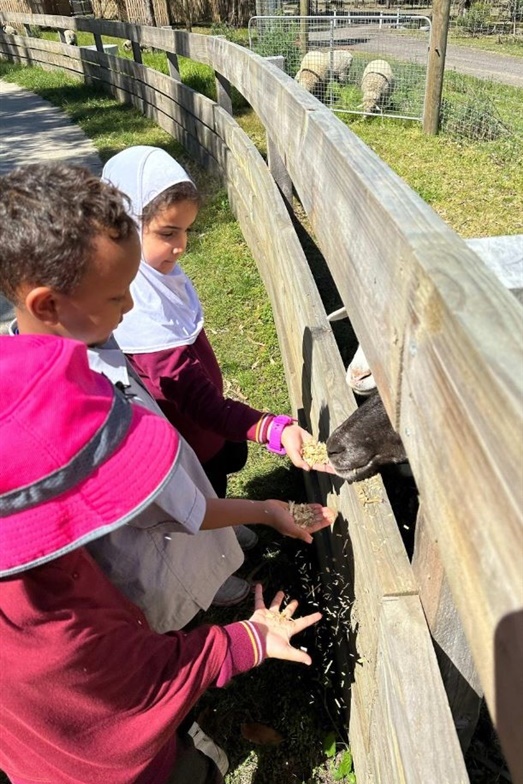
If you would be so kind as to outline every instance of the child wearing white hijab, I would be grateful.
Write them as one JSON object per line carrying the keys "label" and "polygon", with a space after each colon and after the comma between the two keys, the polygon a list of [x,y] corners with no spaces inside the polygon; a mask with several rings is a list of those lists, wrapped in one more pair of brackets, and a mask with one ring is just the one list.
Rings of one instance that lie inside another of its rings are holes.
{"label": "child wearing white hijab", "polygon": [[164,150],[147,146],[135,146],[119,153],[107,162],[102,176],[130,197],[132,214],[139,225],[142,245],[142,257],[138,274],[131,285],[134,306],[114,333],[118,343],[167,417],[192,447],[200,460],[218,496],[225,497],[228,474],[240,470],[247,460],[247,440],[259,442],[277,454],[287,454],[295,465],[305,470],[310,468],[301,456],[303,443],[312,437],[288,416],[259,411],[241,402],[224,397],[222,374],[214,353],[205,333],[202,307],[195,289],[178,262],[186,247],[188,231],[196,218],[200,203],[196,187],[184,169]]}

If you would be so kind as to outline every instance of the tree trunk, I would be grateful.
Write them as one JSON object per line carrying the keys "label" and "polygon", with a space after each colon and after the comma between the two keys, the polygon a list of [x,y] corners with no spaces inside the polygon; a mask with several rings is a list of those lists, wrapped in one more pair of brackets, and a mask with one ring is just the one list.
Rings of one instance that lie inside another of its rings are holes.
{"label": "tree trunk", "polygon": [[254,0],[211,0],[211,7],[213,22],[226,23],[235,27],[246,26],[250,17],[255,15],[255,4]]}
{"label": "tree trunk", "polygon": [[155,26],[155,19],[154,8],[152,0],[143,0],[144,24],[148,26]]}

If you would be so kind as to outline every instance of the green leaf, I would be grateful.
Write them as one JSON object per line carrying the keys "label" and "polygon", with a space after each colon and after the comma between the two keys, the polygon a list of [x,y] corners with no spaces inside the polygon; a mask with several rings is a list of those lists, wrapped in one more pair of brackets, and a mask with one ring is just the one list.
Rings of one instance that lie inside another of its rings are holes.
{"label": "green leaf", "polygon": [[327,758],[331,758],[335,756],[336,752],[336,736],[334,732],[330,732],[325,738],[323,742],[323,750]]}
{"label": "green leaf", "polygon": [[352,766],[352,756],[350,751],[346,750],[343,754],[339,763],[336,769],[334,777],[335,781],[340,781],[347,778],[351,774]]}

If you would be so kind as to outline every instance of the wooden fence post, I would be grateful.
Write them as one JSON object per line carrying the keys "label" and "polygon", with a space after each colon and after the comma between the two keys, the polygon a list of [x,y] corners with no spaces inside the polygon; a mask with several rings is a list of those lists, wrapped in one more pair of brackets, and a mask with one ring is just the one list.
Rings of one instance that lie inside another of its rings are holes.
{"label": "wooden fence post", "polygon": [[300,48],[303,57],[305,55],[308,49],[308,28],[309,24],[307,19],[303,17],[307,17],[309,13],[309,0],[300,0]]}
{"label": "wooden fence post", "polygon": [[[225,110],[228,114],[233,115],[232,99],[230,82],[223,75],[216,71],[215,72],[215,82],[217,98],[217,104]],[[225,35],[219,35],[215,38],[225,39]]]}
{"label": "wooden fence post", "polygon": [[[293,190],[292,181],[283,161],[270,135],[267,133],[267,148],[268,166],[273,178],[287,203],[292,205],[292,192]],[[284,64],[285,60],[282,55],[274,56],[265,58],[284,71]]]}
{"label": "wooden fence post", "polygon": [[179,66],[177,53],[166,52],[168,62],[168,66],[169,76],[177,81],[181,81],[181,76]]}
{"label": "wooden fence post", "polygon": [[143,60],[142,59],[142,55],[140,45],[140,43],[134,40],[131,42],[132,46],[133,58],[136,63],[142,64]]}
{"label": "wooden fence post", "polygon": [[429,47],[429,54],[424,108],[423,115],[423,129],[426,134],[436,135],[438,131],[441,100],[444,74],[450,7],[450,0],[434,0],[433,4],[432,23]]}

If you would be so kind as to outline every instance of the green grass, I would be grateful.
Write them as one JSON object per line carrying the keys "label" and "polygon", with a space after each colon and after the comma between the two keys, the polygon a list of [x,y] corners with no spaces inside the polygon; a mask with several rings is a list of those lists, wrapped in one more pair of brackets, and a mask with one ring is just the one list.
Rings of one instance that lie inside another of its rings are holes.
{"label": "green grass", "polygon": [[448,43],[501,54],[523,57],[523,34],[520,33],[516,36],[510,34],[504,33],[492,35],[484,35],[472,36],[456,29],[449,30]]}
{"label": "green grass", "polygon": [[[434,137],[424,135],[419,123],[386,119],[339,116],[343,121],[405,180],[457,233],[466,238],[523,233],[523,117],[520,107],[523,100],[523,90],[478,80],[452,73],[447,75],[443,98],[452,105],[456,123],[462,118],[464,130],[469,134],[481,128],[481,122],[490,117],[491,126],[500,132],[499,138],[480,140],[460,137],[454,130],[445,131]],[[471,116],[465,110],[472,106],[477,113]]]}

